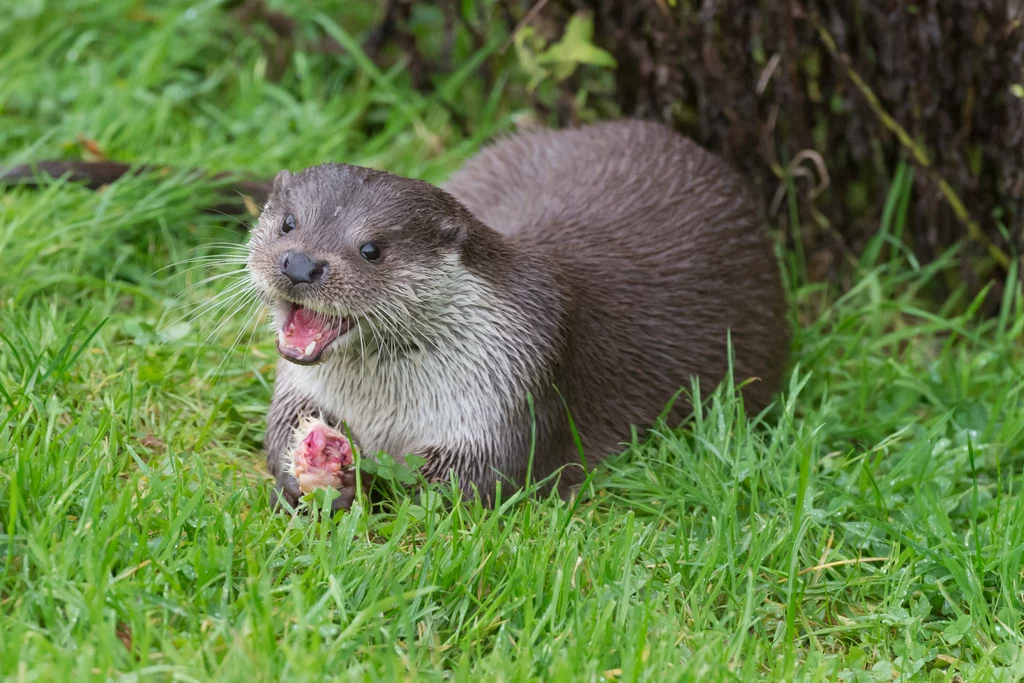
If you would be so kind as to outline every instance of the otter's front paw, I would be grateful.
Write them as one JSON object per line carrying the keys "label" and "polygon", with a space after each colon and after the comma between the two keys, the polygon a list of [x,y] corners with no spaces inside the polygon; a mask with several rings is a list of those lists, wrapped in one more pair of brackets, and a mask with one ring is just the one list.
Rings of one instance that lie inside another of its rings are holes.
{"label": "otter's front paw", "polygon": [[304,418],[299,425],[293,447],[288,454],[288,466],[278,477],[275,489],[275,505],[279,499],[285,500],[293,507],[297,507],[300,497],[318,488],[334,488],[342,494],[332,500],[332,511],[350,508],[355,496],[356,475],[351,446],[345,436],[322,421],[314,418]]}
{"label": "otter's front paw", "polygon": [[[278,508],[280,502],[286,502],[293,508],[298,508],[300,500],[304,494],[299,488],[297,479],[291,473],[284,472],[278,477],[271,495],[270,503],[272,509]],[[337,511],[350,509],[356,495],[355,472],[353,467],[342,473],[342,485],[338,487],[340,495],[331,500],[331,510],[332,514]]]}
{"label": "otter's front paw", "polygon": [[350,443],[345,436],[322,421],[314,418],[305,418],[300,422],[294,447],[289,454],[290,465],[289,472],[295,479],[299,490],[304,494],[319,488],[331,488],[340,489],[344,486],[343,473],[353,465],[353,457]]}

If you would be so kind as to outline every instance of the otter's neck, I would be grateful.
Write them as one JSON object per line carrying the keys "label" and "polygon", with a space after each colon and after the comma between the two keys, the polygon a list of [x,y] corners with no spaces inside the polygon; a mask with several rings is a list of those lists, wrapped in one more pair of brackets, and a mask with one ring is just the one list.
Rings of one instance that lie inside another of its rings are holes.
{"label": "otter's neck", "polygon": [[429,377],[429,382],[458,382],[460,377],[483,376],[510,399],[518,399],[528,391],[536,391],[538,384],[549,380],[567,345],[568,292],[556,276],[555,266],[479,222],[464,235],[460,251],[441,265],[431,298],[435,304],[419,310],[408,332],[408,339],[417,341],[416,349],[385,348],[372,359],[347,354],[314,371],[337,379],[341,375],[361,376],[382,386],[407,389],[419,377]]}
{"label": "otter's neck", "polygon": [[548,257],[529,249],[475,219],[464,242],[459,263],[459,277],[464,289],[479,300],[478,306],[464,313],[464,323],[477,325],[486,318],[488,334],[496,334],[500,352],[511,356],[534,355],[541,367],[521,370],[530,374],[541,372],[563,354],[568,343],[568,323],[572,302],[571,291],[557,264]]}

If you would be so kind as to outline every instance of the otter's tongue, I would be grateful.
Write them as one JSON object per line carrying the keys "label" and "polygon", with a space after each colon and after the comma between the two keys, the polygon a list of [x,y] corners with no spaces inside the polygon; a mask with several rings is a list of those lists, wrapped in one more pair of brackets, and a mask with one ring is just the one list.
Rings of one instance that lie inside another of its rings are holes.
{"label": "otter's tongue", "polygon": [[277,344],[279,354],[288,359],[301,363],[315,363],[323,352],[346,328],[346,320],[328,317],[292,303],[283,327],[279,330]]}

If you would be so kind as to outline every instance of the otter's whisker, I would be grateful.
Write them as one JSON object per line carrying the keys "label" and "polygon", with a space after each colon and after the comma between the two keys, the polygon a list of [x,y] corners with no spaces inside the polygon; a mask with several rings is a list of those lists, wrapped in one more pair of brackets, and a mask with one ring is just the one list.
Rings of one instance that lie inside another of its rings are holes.
{"label": "otter's whisker", "polygon": [[398,357],[398,352],[396,332],[383,316],[380,311],[374,309],[373,313],[374,317],[380,324],[383,329],[381,331],[381,337],[384,344],[384,348],[389,359],[394,359]]}
{"label": "otter's whisker", "polygon": [[231,285],[227,290],[212,301],[201,306],[199,310],[184,315],[190,316],[190,323],[196,320],[202,315],[211,315],[216,311],[221,309],[241,299],[246,298],[252,294],[250,283],[244,280],[242,280]]}
{"label": "otter's whisker", "polygon": [[[204,302],[202,307],[211,313],[235,302],[240,298],[244,298],[247,292],[244,287],[230,296],[226,297],[221,296],[209,302]],[[187,312],[160,329],[161,334],[165,333],[184,319],[189,317],[191,313]],[[171,340],[165,339],[155,347],[159,350]],[[198,313],[191,316],[189,322],[193,322],[199,317]],[[237,289],[246,283],[235,283],[232,288]],[[206,327],[204,324],[198,331],[201,334]]]}
{"label": "otter's whisker", "polygon": [[367,310],[367,314],[373,321],[370,326],[370,330],[373,335],[373,339],[375,344],[378,357],[382,357],[388,350],[384,333],[381,328],[382,327],[375,312],[371,310]]}
{"label": "otter's whisker", "polygon": [[228,256],[220,255],[205,255],[194,257],[171,263],[153,272],[154,275],[161,273],[169,269],[186,265],[194,264],[183,270],[182,274],[188,273],[198,268],[206,267],[246,265],[247,259],[246,255],[232,255]]}
{"label": "otter's whisker", "polygon": [[181,296],[188,294],[206,284],[229,277],[241,275],[245,275],[245,268],[236,270],[207,277],[189,286],[182,291]]}
{"label": "otter's whisker", "polygon": [[254,291],[254,302],[257,313],[254,314],[251,309],[244,323],[245,327],[250,327],[249,319],[251,319],[251,329],[245,345],[245,351],[243,355],[242,364],[243,372],[247,362],[249,353],[253,346],[256,333],[260,326],[260,324],[267,315],[267,310],[262,301],[261,297]]}
{"label": "otter's whisker", "polygon": [[[196,349],[192,359],[193,361],[197,358],[200,351],[207,346],[211,339],[234,317],[244,308],[253,306],[254,300],[247,297],[244,297],[239,305],[232,309],[230,315],[224,315],[215,328]],[[245,293],[250,296],[253,294],[250,290]],[[218,364],[218,372],[220,366]]]}
{"label": "otter's whisker", "polygon": [[[159,273],[173,267],[202,260],[230,259],[243,258],[248,256],[250,249],[248,245],[235,243],[223,242],[208,242],[191,250],[192,254],[187,258],[170,263],[154,272]],[[215,249],[219,251],[208,254],[196,254],[195,252],[207,249]]]}
{"label": "otter's whisker", "polygon": [[262,307],[262,303],[257,297],[256,302],[259,306],[259,313],[253,318],[253,322],[250,334],[246,344],[246,351],[243,357],[243,368],[247,360],[248,355],[254,343],[256,333],[259,328],[260,324],[266,316],[267,312],[265,307]]}
{"label": "otter's whisker", "polygon": [[173,298],[176,300],[182,300],[190,293],[202,285],[229,277],[236,276],[243,279],[248,278],[247,270],[243,268],[210,276],[201,281],[188,286]]}
{"label": "otter's whisker", "polygon": [[409,316],[407,310],[405,315],[401,315],[397,312],[393,311],[388,304],[384,304],[381,308],[381,314],[387,318],[403,346],[407,350],[421,346],[421,340],[415,334],[425,332],[415,320],[414,316]]}
{"label": "otter's whisker", "polygon": [[[240,219],[236,216],[214,208],[207,209],[212,213],[219,214],[229,218],[243,228],[248,232],[251,231],[251,226]],[[220,227],[219,225],[214,227]]]}
{"label": "otter's whisker", "polygon": [[389,338],[392,343],[394,357],[398,357],[403,339],[397,323],[389,316],[386,305],[374,311],[377,317],[389,333]]}
{"label": "otter's whisker", "polygon": [[[212,322],[209,320],[198,329],[196,333],[201,334],[212,324],[218,328],[225,322],[230,319],[231,314],[235,312],[248,301],[248,292],[243,290],[223,301],[210,312],[222,309],[221,314]],[[216,328],[212,334],[216,334]]]}
{"label": "otter's whisker", "polygon": [[[243,322],[243,324],[220,362],[213,372],[214,382],[220,374],[221,369],[228,358],[232,351],[238,344],[248,325],[248,322]],[[255,296],[245,309],[245,314],[244,321],[250,320],[253,316],[254,311],[260,302]],[[242,369],[244,372],[244,355]]]}
{"label": "otter's whisker", "polygon": [[176,324],[187,317],[192,316],[191,320],[195,320],[199,316],[217,308],[219,303],[232,296],[240,290],[245,288],[250,284],[244,276],[237,281],[232,283],[215,297],[213,299],[199,302],[185,302],[178,306],[168,309],[169,313],[173,314],[190,306],[195,307],[191,311],[187,311],[181,316],[174,321],[171,325]]}
{"label": "otter's whisker", "polygon": [[366,359],[366,354],[363,333],[361,320],[356,323],[359,338],[360,346],[360,358],[361,368],[365,373]]}
{"label": "otter's whisker", "polygon": [[210,242],[204,242],[201,248],[216,247],[240,250],[248,250],[248,244],[245,242],[217,241],[212,241]]}

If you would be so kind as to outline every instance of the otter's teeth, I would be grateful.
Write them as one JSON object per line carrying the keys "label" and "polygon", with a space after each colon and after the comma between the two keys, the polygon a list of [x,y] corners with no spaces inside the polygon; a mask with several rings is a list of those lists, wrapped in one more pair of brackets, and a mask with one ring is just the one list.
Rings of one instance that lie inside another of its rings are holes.
{"label": "otter's teeth", "polygon": [[316,341],[311,341],[304,350],[303,352],[305,356],[311,356],[316,347]]}
{"label": "otter's teeth", "polygon": [[288,344],[285,332],[283,329],[278,331],[278,339],[281,346],[287,346]]}
{"label": "otter's teeth", "polygon": [[317,333],[314,338],[317,341],[321,340],[323,336],[323,334],[321,333]]}

